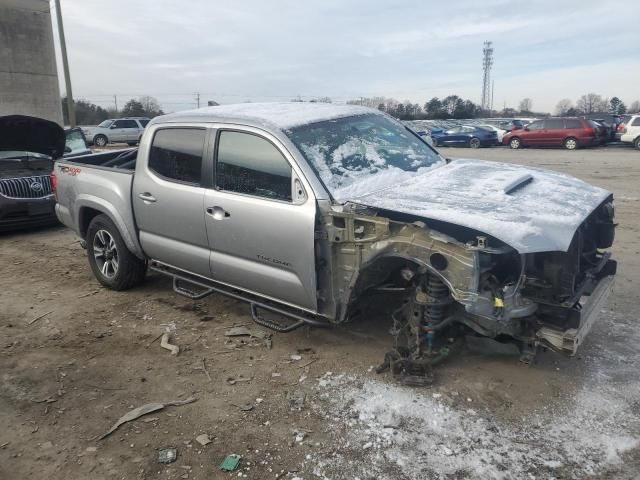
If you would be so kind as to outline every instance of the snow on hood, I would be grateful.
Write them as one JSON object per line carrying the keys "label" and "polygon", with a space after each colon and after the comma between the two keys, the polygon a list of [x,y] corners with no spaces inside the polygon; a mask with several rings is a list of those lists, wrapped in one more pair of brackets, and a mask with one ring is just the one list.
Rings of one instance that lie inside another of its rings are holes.
{"label": "snow on hood", "polygon": [[577,228],[611,193],[572,177],[552,171],[509,164],[466,159],[460,159],[442,167],[430,169],[426,173],[414,175],[410,180],[379,191],[348,199],[355,203],[400,212],[468,227],[495,237],[523,253],[550,251],[567,251]]}
{"label": "snow on hood", "polygon": [[54,159],[63,156],[65,145],[65,133],[62,127],[54,122],[40,118],[20,115],[12,115],[8,116],[0,117],[0,151],[23,151],[47,155]]}

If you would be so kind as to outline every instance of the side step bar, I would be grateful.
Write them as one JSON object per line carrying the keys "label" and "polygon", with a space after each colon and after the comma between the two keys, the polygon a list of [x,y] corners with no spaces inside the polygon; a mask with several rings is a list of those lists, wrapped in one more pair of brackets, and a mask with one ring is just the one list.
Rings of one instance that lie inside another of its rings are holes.
{"label": "side step bar", "polygon": [[[251,294],[204,279],[159,263],[152,261],[148,267],[152,270],[170,276],[173,280],[173,290],[177,293],[193,300],[197,300],[214,293],[218,293],[250,304],[252,320],[262,326],[283,333],[289,332],[305,325],[316,327],[329,327],[333,325],[328,321],[311,316],[307,313]],[[280,315],[287,319],[282,323],[262,317],[257,309],[260,309]]]}

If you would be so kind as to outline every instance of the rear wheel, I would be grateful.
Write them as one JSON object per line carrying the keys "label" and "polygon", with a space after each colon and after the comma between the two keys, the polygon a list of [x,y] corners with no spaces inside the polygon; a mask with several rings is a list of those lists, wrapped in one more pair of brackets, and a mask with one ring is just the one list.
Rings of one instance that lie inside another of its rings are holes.
{"label": "rear wheel", "polygon": [[96,146],[101,147],[106,146],[108,142],[107,138],[105,135],[99,134],[94,137],[93,142]]}
{"label": "rear wheel", "polygon": [[126,290],[138,284],[143,280],[146,270],[146,262],[138,258],[129,251],[116,226],[107,216],[102,214],[94,217],[88,228],[86,239],[89,264],[97,280],[103,285],[113,290]]}
{"label": "rear wheel", "polygon": [[480,148],[481,144],[480,140],[479,139],[474,137],[475,138],[471,138],[469,142],[469,147],[475,149]]}
{"label": "rear wheel", "polygon": [[575,138],[571,137],[570,137],[566,139],[565,139],[563,144],[564,144],[565,149],[570,150],[574,150],[578,148],[578,142]]}
{"label": "rear wheel", "polygon": [[510,139],[509,144],[510,148],[513,149],[518,149],[522,147],[522,143],[520,138],[518,137],[514,137]]}
{"label": "rear wheel", "polygon": [[634,144],[635,148],[640,150],[640,137],[639,137],[635,139]]}

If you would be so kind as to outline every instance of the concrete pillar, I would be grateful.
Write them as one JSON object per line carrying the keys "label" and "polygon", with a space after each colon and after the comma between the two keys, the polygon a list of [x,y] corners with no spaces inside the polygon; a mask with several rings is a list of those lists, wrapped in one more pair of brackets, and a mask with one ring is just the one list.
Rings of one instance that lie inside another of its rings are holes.
{"label": "concrete pillar", "polygon": [[54,46],[49,0],[0,0],[0,116],[15,114],[29,115],[54,121],[62,125],[62,110]]}

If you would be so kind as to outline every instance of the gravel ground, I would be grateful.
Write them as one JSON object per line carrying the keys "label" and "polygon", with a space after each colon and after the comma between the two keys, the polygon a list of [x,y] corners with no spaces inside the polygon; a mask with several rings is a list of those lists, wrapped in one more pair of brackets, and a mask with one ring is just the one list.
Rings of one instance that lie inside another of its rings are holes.
{"label": "gravel ground", "polygon": [[[246,305],[216,295],[196,302],[174,295],[169,279],[151,273],[143,286],[121,294],[100,288],[89,271],[84,251],[71,233],[63,228],[0,235],[0,478],[99,479],[329,478],[336,479],[636,478],[640,467],[640,398],[638,298],[635,288],[640,282],[640,151],[612,147],[570,152],[562,150],[442,149],[450,158],[469,157],[531,165],[565,172],[615,192],[618,226],[614,255],[620,266],[615,292],[577,357],[569,358],[549,352],[539,355],[536,365],[525,367],[514,357],[487,357],[466,352],[439,368],[432,388],[406,388],[372,370],[389,346],[388,320],[383,314],[333,330],[301,330],[288,334],[271,334],[252,324]],[[124,425],[101,441],[97,439],[128,411],[143,404],[188,399],[198,399],[184,406],[171,406]],[[223,473],[217,469],[226,454],[242,454],[239,472]],[[155,340],[168,327],[181,353],[174,357]],[[177,461],[166,466],[157,462],[158,450],[169,447],[178,449]],[[233,325],[246,325],[257,337],[225,337],[224,332]],[[205,433],[213,441],[203,446],[195,439]]]}

